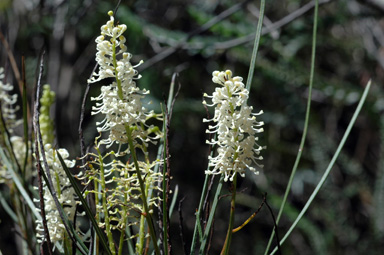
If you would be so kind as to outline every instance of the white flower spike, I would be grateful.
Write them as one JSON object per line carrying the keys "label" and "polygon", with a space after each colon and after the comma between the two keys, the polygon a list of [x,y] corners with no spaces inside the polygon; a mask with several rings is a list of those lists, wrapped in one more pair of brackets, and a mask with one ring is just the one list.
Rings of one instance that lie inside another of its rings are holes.
{"label": "white flower spike", "polygon": [[5,76],[4,72],[4,68],[0,67],[0,98],[1,114],[3,117],[5,121],[7,127],[10,133],[13,133],[13,129],[17,126],[22,123],[22,120],[17,120],[17,116],[16,112],[18,111],[19,107],[17,104],[17,94],[15,93],[12,94],[14,87],[13,85],[5,83],[4,85],[3,80]]}
{"label": "white flower spike", "polygon": [[256,116],[260,115],[264,112],[252,113],[252,106],[247,106],[246,102],[248,98],[249,92],[242,83],[243,78],[238,76],[232,77],[232,72],[229,70],[226,71],[214,71],[212,81],[222,86],[216,88],[212,96],[203,95],[212,100],[212,104],[208,104],[203,100],[203,104],[210,106],[215,106],[214,116],[211,120],[203,119],[203,122],[212,122],[216,125],[209,125],[206,133],[216,133],[217,139],[206,142],[209,144],[218,146],[218,155],[214,157],[209,157],[210,163],[210,170],[205,171],[206,174],[224,174],[224,181],[232,180],[237,173],[244,177],[246,168],[258,175],[258,171],[250,165],[254,162],[259,168],[264,167],[256,162],[263,159],[259,155],[263,147],[255,143],[258,139],[257,134],[263,132],[263,127],[264,123],[256,120]]}
{"label": "white flower spike", "polygon": [[102,121],[97,123],[99,132],[109,132],[109,138],[101,141],[101,143],[106,144],[109,148],[113,143],[124,144],[128,143],[127,131],[127,127],[132,127],[131,133],[132,140],[138,139],[144,143],[151,141],[153,142],[155,138],[149,136],[145,131],[149,127],[145,125],[145,120],[153,116],[153,112],[148,112],[142,105],[141,100],[149,91],[139,89],[136,85],[135,81],[141,77],[135,69],[142,61],[137,65],[133,66],[130,61],[132,55],[127,52],[127,48],[124,44],[126,40],[122,33],[128,28],[123,24],[115,26],[114,22],[113,11],[108,12],[110,19],[106,24],[101,27],[101,35],[96,39],[97,47],[96,60],[99,65],[99,72],[94,74],[88,81],[88,83],[94,83],[102,80],[106,78],[114,78],[115,81],[108,85],[101,87],[101,95],[90,100],[98,101],[92,109],[92,116],[100,113],[106,115]]}

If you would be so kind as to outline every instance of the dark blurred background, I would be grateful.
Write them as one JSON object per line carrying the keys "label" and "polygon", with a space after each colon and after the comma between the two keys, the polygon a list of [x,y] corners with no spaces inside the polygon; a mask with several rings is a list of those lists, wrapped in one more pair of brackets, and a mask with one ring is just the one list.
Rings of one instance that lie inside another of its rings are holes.
{"label": "dark blurred background", "polygon": [[[282,248],[283,254],[381,254],[384,249],[384,169],[383,153],[384,133],[384,99],[383,95],[384,67],[384,2],[379,0],[320,1],[317,41],[317,52],[312,107],[308,135],[304,151],[280,225],[279,234],[283,236],[302,208],[325,170],[349,122],[366,83],[371,77],[373,84],[368,99],[330,176],[304,217]],[[173,72],[179,72],[180,92],[174,106],[170,134],[171,169],[173,174],[172,187],[179,186],[179,199],[185,197],[182,209],[186,243],[189,248],[194,224],[194,213],[197,208],[207,163],[208,147],[205,143],[207,125],[201,121],[207,115],[202,103],[203,92],[212,93],[215,86],[211,81],[212,71],[231,69],[235,75],[247,78],[258,14],[259,1],[248,1],[227,17],[205,31],[196,33],[205,23],[236,5],[238,0],[205,0],[135,1],[122,1],[115,19],[127,25],[126,37],[128,49],[133,55],[133,65],[144,59],[144,64],[138,68],[142,76],[137,85],[151,91],[152,107],[159,112],[161,103],[167,96]],[[263,32],[269,32],[262,36],[249,102],[257,112],[262,108],[265,113],[259,118],[265,122],[265,132],[260,135],[260,144],[268,147],[263,152],[265,166],[258,176],[249,173],[240,183],[235,226],[239,225],[260,207],[263,193],[268,192],[268,201],[276,216],[278,211],[298,149],[303,129],[310,67],[313,18],[313,2],[293,0],[269,0],[266,5]],[[100,26],[108,21],[107,11],[115,9],[117,1],[97,0],[74,1],[56,0],[0,0],[0,25],[20,68],[21,56],[25,56],[27,84],[32,96],[39,54],[42,48],[46,48],[44,83],[50,84],[57,96],[53,112],[57,133],[57,144],[68,149],[73,157],[79,154],[78,130],[81,102],[86,85],[95,63],[96,46],[94,41],[100,32]],[[243,230],[233,235],[232,254],[263,254],[273,226],[272,217],[265,206]],[[229,197],[223,197],[220,202],[215,222],[210,254],[219,254],[224,240],[229,214]],[[5,238],[11,226],[6,224],[7,217],[0,206],[0,248],[4,254],[15,254],[15,244]],[[90,114],[92,102],[88,99],[84,126],[86,143],[91,144],[96,133],[95,120]],[[179,217],[176,211],[172,219],[172,242],[175,254],[183,254],[179,233]],[[10,68],[5,48],[0,46],[0,65]],[[92,85],[90,96],[97,96],[101,83]],[[229,186],[224,186],[223,194],[230,194]],[[13,74],[7,78],[16,85]]]}

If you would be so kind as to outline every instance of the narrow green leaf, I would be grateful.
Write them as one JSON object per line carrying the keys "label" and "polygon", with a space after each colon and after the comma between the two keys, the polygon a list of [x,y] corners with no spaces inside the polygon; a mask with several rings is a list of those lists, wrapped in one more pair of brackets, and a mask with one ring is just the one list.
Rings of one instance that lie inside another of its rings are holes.
{"label": "narrow green leaf", "polygon": [[265,4],[265,0],[261,0],[259,18],[255,37],[254,46],[252,54],[247,81],[246,84],[246,88],[249,92],[250,91],[251,85],[253,78],[258,49],[262,32],[263,21],[264,15]]}
{"label": "narrow green leaf", "polygon": [[7,202],[3,196],[1,192],[0,193],[0,203],[2,206],[2,207],[8,214],[10,216],[14,222],[17,222],[18,221],[17,216],[13,211],[11,207],[9,206]]}
{"label": "narrow green leaf", "polygon": [[217,206],[219,199],[219,195],[221,194],[221,190],[223,185],[224,177],[224,175],[221,175],[216,191],[212,205],[212,206],[208,219],[204,232],[204,234],[201,241],[201,245],[199,250],[199,254],[203,254],[205,250],[205,247],[207,243],[212,224],[213,224],[213,220]]}
{"label": "narrow green leaf", "polygon": [[19,191],[25,200],[25,201],[30,208],[36,219],[41,220],[41,216],[37,211],[35,206],[33,202],[22,184],[18,175],[14,170],[12,165],[10,163],[7,156],[5,154],[2,147],[0,145],[0,156],[2,160],[1,160],[6,166],[9,171],[16,186]]}
{"label": "narrow green leaf", "polygon": [[[197,241],[196,239],[198,239],[200,242],[202,238],[202,233],[200,221],[200,217],[204,201],[207,192],[209,176],[205,174],[205,178],[204,182],[200,199],[199,206],[196,213],[195,212],[196,218],[194,230],[194,231],[192,239],[191,248],[191,255],[195,253],[195,249]],[[212,149],[211,155],[213,155],[213,151]],[[199,238],[197,238],[197,237],[199,233]]]}
{"label": "narrow green leaf", "polygon": [[169,216],[170,218],[173,212],[174,208],[174,207],[176,203],[178,195],[178,191],[179,191],[178,185],[176,185],[174,191],[173,190],[173,195],[171,203],[169,209]]}

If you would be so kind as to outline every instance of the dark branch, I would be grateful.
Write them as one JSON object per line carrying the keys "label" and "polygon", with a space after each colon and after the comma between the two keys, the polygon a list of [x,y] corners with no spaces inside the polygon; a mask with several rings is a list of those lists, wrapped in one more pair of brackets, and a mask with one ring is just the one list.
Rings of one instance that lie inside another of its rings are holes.
{"label": "dark branch", "polygon": [[178,210],[179,214],[179,226],[180,236],[182,243],[184,254],[185,255],[189,254],[188,253],[186,245],[184,238],[183,220],[182,211],[182,204],[185,199],[185,197],[183,197],[179,202]]}
{"label": "dark branch", "polygon": [[[49,254],[52,255],[52,245],[47,224],[47,220],[46,220],[43,190],[42,169],[40,161],[40,156],[38,140],[36,138],[35,143],[36,166],[38,175],[38,186],[40,202],[40,212],[41,212],[43,228],[44,228],[45,240],[42,244],[46,243]],[[44,68],[44,59],[45,51],[42,51],[42,52],[40,56],[40,69],[37,82],[36,97],[36,102],[38,102],[39,102],[38,97],[39,99],[39,88],[41,85],[41,80]],[[38,106],[38,103],[35,104],[34,117],[34,128],[35,126],[35,119],[39,117],[37,115],[39,105]],[[40,249],[42,253],[44,255],[44,251],[43,244]],[[36,133],[36,127],[35,130],[35,135],[37,138]]]}
{"label": "dark branch", "polygon": [[266,196],[267,198],[267,192],[264,196],[264,200],[265,204],[268,208],[272,217],[274,223],[274,227],[276,236],[276,239],[278,251],[277,251],[279,255],[283,254],[281,252],[280,241],[278,233],[278,230],[275,217],[271,208],[267,202]]}

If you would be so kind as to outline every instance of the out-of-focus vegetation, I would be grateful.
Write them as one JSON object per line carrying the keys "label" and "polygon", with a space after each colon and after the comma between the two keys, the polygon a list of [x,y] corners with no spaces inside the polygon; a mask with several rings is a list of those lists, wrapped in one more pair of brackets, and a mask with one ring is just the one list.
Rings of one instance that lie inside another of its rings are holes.
{"label": "out-of-focus vegetation", "polygon": [[[384,8],[379,1],[338,0],[321,2],[320,8],[314,90],[308,136],[303,155],[279,229],[280,237],[284,234],[305,203],[328,164],[343,134],[368,79],[372,78],[374,85],[349,139],[329,178],[302,221],[282,248],[284,254],[381,254],[384,249],[384,114],[383,86],[384,82]],[[139,87],[150,89],[154,108],[167,96],[172,73],[179,72],[180,91],[173,110],[170,134],[171,169],[173,174],[172,186],[179,185],[180,198],[186,197],[182,206],[185,237],[188,247],[195,220],[194,215],[200,195],[208,153],[206,127],[202,120],[207,114],[201,102],[203,92],[212,92],[215,86],[211,81],[211,73],[215,70],[231,69],[235,75],[247,76],[257,21],[259,1],[248,1],[237,11],[201,33],[192,34],[207,22],[237,4],[232,0],[169,1],[122,1],[115,18],[129,27],[126,33],[128,51],[133,54],[133,63],[146,62],[138,69],[143,77],[138,81]],[[285,190],[301,137],[305,112],[310,61],[313,17],[310,1],[282,0],[267,1],[263,32],[270,31],[262,36],[249,102],[256,109],[263,109],[265,113],[262,118],[266,124],[260,143],[268,147],[263,153],[265,167],[258,176],[247,175],[239,187],[238,203],[235,226],[239,225],[258,208],[262,200],[262,193],[268,192],[268,200],[276,215]],[[21,57],[25,55],[27,86],[31,96],[36,79],[36,72],[39,54],[43,47],[46,51],[46,57],[44,82],[50,84],[57,96],[54,112],[57,137],[56,143],[70,151],[72,155],[79,155],[78,128],[81,103],[87,80],[95,64],[95,39],[106,19],[106,13],[116,7],[117,2],[97,0],[73,1],[14,0],[0,2],[0,26],[20,69]],[[232,254],[263,254],[273,226],[272,215],[264,208],[240,233],[233,234]],[[211,254],[218,254],[225,238],[228,216],[229,198],[223,197],[220,202],[211,243]],[[17,232],[4,210],[0,207],[0,230],[0,248],[3,254],[15,254]],[[172,218],[172,243],[175,254],[181,254],[182,248],[179,233],[179,218],[176,212]],[[85,143],[92,144],[96,131],[88,100],[85,127]],[[0,63],[8,72],[8,82],[16,84],[5,49],[1,44],[0,51]],[[92,85],[91,96],[99,94],[99,85]],[[287,17],[293,18],[283,24]],[[307,12],[297,13],[299,9]]]}

